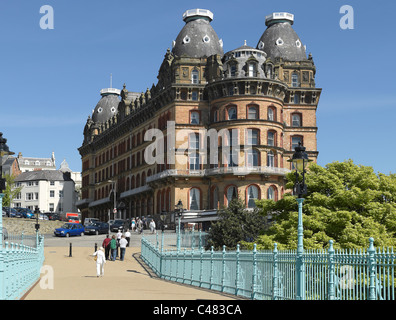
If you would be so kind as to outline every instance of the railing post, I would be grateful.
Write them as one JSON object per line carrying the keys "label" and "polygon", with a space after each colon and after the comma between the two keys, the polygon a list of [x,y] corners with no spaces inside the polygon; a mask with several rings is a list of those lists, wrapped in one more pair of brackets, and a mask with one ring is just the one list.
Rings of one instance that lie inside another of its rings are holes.
{"label": "railing post", "polygon": [[214,248],[215,247],[211,246],[211,262],[210,277],[210,282],[209,289],[212,289],[213,273],[214,269],[213,268],[214,260],[213,262]]}
{"label": "railing post", "polygon": [[235,295],[238,295],[239,286],[239,282],[240,264],[239,258],[240,254],[240,246],[241,245],[237,244],[236,257],[236,272],[235,289]]}
{"label": "railing post", "polygon": [[335,266],[334,259],[335,251],[333,247],[333,240],[329,240],[328,259],[328,268],[329,272],[328,293],[328,300],[334,300],[335,298]]}
{"label": "railing post", "polygon": [[223,245],[222,258],[222,279],[221,281],[222,287],[221,291],[224,292],[224,286],[225,280],[226,274],[225,276],[226,270],[225,256],[226,254],[226,247],[227,246]]}
{"label": "railing post", "polygon": [[296,300],[305,300],[305,270],[304,259],[303,236],[303,228],[302,207],[304,199],[302,198],[297,198],[298,206],[298,231],[297,229],[298,237],[297,249],[296,264]]}
{"label": "railing post", "polygon": [[257,253],[256,244],[254,244],[253,253],[253,269],[252,282],[251,291],[252,289],[251,295],[251,299],[254,300],[256,286],[257,280],[257,264],[256,255]]}
{"label": "railing post", "polygon": [[200,278],[199,276],[200,287],[202,286],[202,282],[203,268],[203,257],[204,249],[201,245],[200,258]]}
{"label": "railing post", "polygon": [[369,300],[376,300],[376,261],[375,257],[376,251],[374,247],[374,240],[375,239],[371,238],[369,239],[370,245],[368,250],[369,260],[369,279],[370,277],[369,284]]}
{"label": "railing post", "polygon": [[159,273],[159,277],[162,278],[162,263],[163,257],[164,241],[164,231],[162,231],[161,240],[160,257],[160,262]]}
{"label": "railing post", "polygon": [[272,298],[273,300],[277,300],[279,295],[278,286],[278,281],[279,283],[278,276],[278,258],[277,243],[274,243],[273,258],[273,285]]}

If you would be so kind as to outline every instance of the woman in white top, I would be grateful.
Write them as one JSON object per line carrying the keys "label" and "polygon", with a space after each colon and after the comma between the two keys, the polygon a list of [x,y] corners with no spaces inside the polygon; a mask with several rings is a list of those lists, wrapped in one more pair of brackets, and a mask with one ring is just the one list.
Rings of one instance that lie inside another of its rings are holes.
{"label": "woman in white top", "polygon": [[100,247],[98,251],[97,251],[92,255],[97,257],[96,261],[97,277],[105,275],[104,274],[104,265],[106,262],[105,254],[104,252],[104,248],[102,247]]}

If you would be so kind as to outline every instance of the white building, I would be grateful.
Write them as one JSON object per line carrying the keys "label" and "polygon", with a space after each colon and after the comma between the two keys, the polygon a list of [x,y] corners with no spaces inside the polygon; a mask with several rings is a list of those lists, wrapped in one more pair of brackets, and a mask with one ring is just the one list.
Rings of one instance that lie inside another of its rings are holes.
{"label": "white building", "polygon": [[71,178],[70,172],[63,172],[60,170],[40,170],[36,171],[29,171],[21,173],[18,177],[15,178],[15,187],[18,187],[22,186],[22,190],[13,201],[13,207],[23,207],[31,209],[33,212],[37,207],[42,212],[55,212],[59,213],[74,212],[78,212],[76,207],[77,195],[75,191],[75,183]]}
{"label": "white building", "polygon": [[22,153],[20,151],[17,157],[16,157],[19,167],[20,171],[23,172],[39,170],[56,170],[55,157],[54,152],[52,152],[51,158],[47,158],[27,157],[23,157]]}

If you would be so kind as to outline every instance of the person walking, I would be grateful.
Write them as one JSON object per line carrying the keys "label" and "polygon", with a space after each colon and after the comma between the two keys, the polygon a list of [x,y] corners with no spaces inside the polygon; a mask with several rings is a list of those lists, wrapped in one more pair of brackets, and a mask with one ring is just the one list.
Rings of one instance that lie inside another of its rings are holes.
{"label": "person walking", "polygon": [[124,259],[125,254],[126,250],[126,247],[128,243],[124,235],[123,234],[122,238],[121,238],[119,243],[120,247],[120,261],[123,261]]}
{"label": "person walking", "polygon": [[105,275],[104,274],[104,265],[106,262],[105,256],[104,249],[105,248],[101,247],[92,255],[95,256],[96,256],[96,265],[97,277]]}
{"label": "person walking", "polygon": [[131,226],[132,233],[134,230],[135,232],[136,223],[135,219],[132,219]]}
{"label": "person walking", "polygon": [[119,245],[119,241],[120,241],[122,236],[122,232],[121,229],[119,229],[117,235],[116,234],[117,240],[117,248],[116,257],[120,256],[119,255],[119,249],[118,251]]}
{"label": "person walking", "polygon": [[112,261],[115,261],[116,257],[117,245],[117,243],[115,235],[113,235],[111,240],[110,242],[111,258]]}
{"label": "person walking", "polygon": [[110,242],[111,240],[108,234],[107,234],[105,239],[104,240],[102,244],[102,246],[105,250],[105,259],[108,260],[109,260],[110,246]]}
{"label": "person walking", "polygon": [[131,234],[129,231],[129,229],[127,229],[127,231],[125,233],[125,238],[127,241],[127,247],[129,247]]}
{"label": "person walking", "polygon": [[151,232],[151,233],[155,233],[156,231],[156,225],[153,219],[152,218],[149,225]]}
{"label": "person walking", "polygon": [[140,234],[143,233],[143,224],[142,219],[139,219],[138,224],[138,229]]}

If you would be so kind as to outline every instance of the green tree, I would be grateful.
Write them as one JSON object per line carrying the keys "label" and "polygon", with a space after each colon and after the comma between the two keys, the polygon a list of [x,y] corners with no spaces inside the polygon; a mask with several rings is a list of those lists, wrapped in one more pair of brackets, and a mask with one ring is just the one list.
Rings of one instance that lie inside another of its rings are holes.
{"label": "green tree", "polygon": [[224,244],[228,249],[235,249],[237,245],[240,241],[251,241],[258,236],[264,222],[264,219],[257,208],[250,210],[246,209],[245,203],[239,199],[233,199],[229,204],[228,208],[221,210],[218,215],[220,219],[213,223],[209,231],[208,244],[207,249],[213,246],[215,250],[221,250]]}
{"label": "green tree", "polygon": [[[396,246],[396,174],[375,174],[372,167],[353,164],[352,160],[341,162],[334,162],[322,167],[316,164],[311,164],[306,175],[306,182],[308,189],[303,206],[304,248],[327,248],[330,239],[334,240],[336,248],[368,248],[368,237],[374,237],[376,246]],[[298,209],[295,197],[289,194],[285,194],[284,198],[276,202],[269,200],[261,200],[256,203],[261,209],[264,216],[271,214],[274,218],[274,222],[261,233],[256,239],[259,249],[273,249],[273,243],[277,242],[280,249],[297,248],[297,235]],[[288,177],[287,189],[292,189],[294,182],[294,174],[290,173]],[[247,248],[252,247],[246,243]]]}
{"label": "green tree", "polygon": [[14,200],[18,193],[20,193],[23,187],[22,186],[17,188],[15,188],[15,177],[12,175],[7,174],[5,175],[6,183],[6,188],[7,189],[3,190],[4,194],[3,201],[3,206],[6,207],[10,207],[13,200]]}

